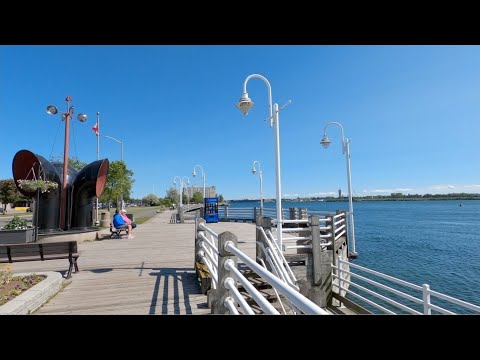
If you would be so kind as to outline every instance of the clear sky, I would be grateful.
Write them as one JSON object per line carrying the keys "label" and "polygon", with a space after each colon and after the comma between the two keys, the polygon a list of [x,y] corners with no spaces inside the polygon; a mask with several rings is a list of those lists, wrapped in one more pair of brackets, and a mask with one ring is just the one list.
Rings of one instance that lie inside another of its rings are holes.
{"label": "clear sky", "polygon": [[200,163],[205,169],[207,186],[214,185],[226,199],[259,198],[259,178],[250,172],[254,159],[262,164],[264,197],[275,198],[275,157],[274,132],[264,120],[268,114],[267,87],[260,79],[248,81],[247,90],[255,105],[246,117],[235,106],[242,93],[243,82],[250,73],[263,74],[271,82],[273,101],[281,106],[291,99],[293,103],[280,112],[280,135],[282,191],[284,197],[335,195],[340,187],[347,194],[346,158],[341,151],[341,132],[336,126],[327,128],[332,145],[326,151],[320,146],[324,125],[330,121],[340,121],[350,142],[353,194],[358,196],[395,193],[421,193],[480,192],[480,46],[262,46],[201,46],[136,46],[0,46],[0,179],[12,178],[12,159],[18,150],[27,149],[46,158],[63,156],[64,125],[59,116],[49,116],[44,109],[52,103],[65,112],[67,95],[72,97],[76,113],[88,114],[87,123],[72,121],[70,155],[88,163],[96,160],[96,137],[92,129],[100,112],[100,157],[113,161],[121,159],[120,144],[102,136],[113,136],[124,143],[124,161],[134,173],[133,197],[140,198],[152,193],[163,197],[176,176],[188,176],[192,183],[201,185],[200,176],[192,177],[193,166]]}

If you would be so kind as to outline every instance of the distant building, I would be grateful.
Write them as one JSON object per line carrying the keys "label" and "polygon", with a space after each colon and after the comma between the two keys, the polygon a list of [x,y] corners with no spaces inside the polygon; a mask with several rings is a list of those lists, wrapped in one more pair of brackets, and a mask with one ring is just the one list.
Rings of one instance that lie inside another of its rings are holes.
{"label": "distant building", "polygon": [[[192,185],[192,186],[184,188],[183,193],[190,198],[192,197],[195,192],[198,192],[203,195],[203,186]],[[216,197],[217,195],[216,188],[215,186],[211,186],[209,187],[205,187],[205,197]]]}
{"label": "distant building", "polygon": [[341,189],[339,189],[338,192],[338,198],[340,198],[341,200],[342,196]]}

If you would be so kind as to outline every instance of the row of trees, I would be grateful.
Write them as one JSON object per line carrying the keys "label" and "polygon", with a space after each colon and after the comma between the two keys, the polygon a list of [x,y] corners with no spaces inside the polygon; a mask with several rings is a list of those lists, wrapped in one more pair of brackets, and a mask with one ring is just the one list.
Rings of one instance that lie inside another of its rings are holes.
{"label": "row of trees", "polygon": [[[164,198],[157,197],[155,194],[150,194],[145,197],[141,200],[143,204],[151,206],[158,206],[162,205],[168,207],[179,202],[179,194],[176,188],[172,187],[167,190]],[[184,193],[182,196],[182,201],[185,205],[187,202],[197,204],[203,204],[203,197],[202,193],[198,192],[194,192],[193,196],[189,199]],[[220,194],[218,197],[220,202],[224,202],[223,196]]]}

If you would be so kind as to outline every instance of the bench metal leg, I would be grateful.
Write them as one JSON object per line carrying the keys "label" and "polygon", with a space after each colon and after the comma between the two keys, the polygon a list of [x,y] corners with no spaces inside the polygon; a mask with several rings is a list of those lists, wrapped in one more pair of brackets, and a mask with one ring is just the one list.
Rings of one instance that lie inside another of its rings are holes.
{"label": "bench metal leg", "polygon": [[72,261],[70,261],[70,265],[67,273],[66,279],[69,279],[71,277],[72,269],[74,265]]}
{"label": "bench metal leg", "polygon": [[79,273],[79,271],[77,263],[77,258],[75,258],[74,261],[74,266],[76,274],[78,271]]}

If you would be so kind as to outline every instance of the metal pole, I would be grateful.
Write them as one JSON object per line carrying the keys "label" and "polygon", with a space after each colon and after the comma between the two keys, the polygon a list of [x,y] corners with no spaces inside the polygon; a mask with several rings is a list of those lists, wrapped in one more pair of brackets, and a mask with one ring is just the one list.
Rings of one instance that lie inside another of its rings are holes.
{"label": "metal pole", "polygon": [[60,223],[59,225],[60,229],[65,230],[66,203],[67,199],[67,182],[68,162],[69,142],[69,138],[70,116],[71,118],[70,111],[70,107],[69,102],[71,101],[71,97],[67,96],[65,100],[67,103],[67,111],[65,115],[65,127],[64,150],[64,157],[63,172],[62,183],[61,196],[60,219]]}
{"label": "metal pole", "polygon": [[[123,182],[122,184],[121,195],[121,199],[122,209],[126,208],[125,207],[123,193]],[[124,161],[123,158],[123,143],[121,140],[120,145],[121,143],[121,159],[122,163]]]}
{"label": "metal pole", "polygon": [[283,214],[282,214],[281,191],[281,180],[280,157],[280,149],[279,126],[279,114],[278,105],[276,102],[273,106],[273,113],[275,129],[275,151],[276,173],[276,191],[277,229],[277,244],[282,252],[282,220]]}
{"label": "metal pole", "polygon": [[204,200],[205,198],[206,192],[205,194],[206,188],[206,183],[205,174],[203,168],[202,169],[203,185],[203,196]]}
{"label": "metal pole", "polygon": [[[100,137],[100,123],[99,125],[100,119],[100,114],[101,113],[97,112],[97,135],[96,133],[97,139],[97,161],[99,160],[100,154],[100,149],[99,151],[100,143],[99,141]],[[95,225],[98,226],[99,224],[98,212],[99,204],[99,200],[97,196],[96,199],[96,220]]]}
{"label": "metal pole", "polygon": [[354,222],[353,209],[352,188],[351,183],[350,160],[350,149],[349,145],[351,141],[347,138],[344,143],[345,145],[346,154],[347,176],[348,185],[349,199],[349,214],[351,230],[352,242],[351,240],[352,247],[352,251],[349,255],[355,259],[358,255],[355,249],[355,239]]}
{"label": "metal pole", "polygon": [[[261,215],[263,216],[264,211],[263,210],[263,182],[262,177],[263,179],[263,173],[261,169],[261,167],[259,172],[260,182],[260,204],[261,202],[260,211]],[[259,166],[260,168],[260,165]]]}

